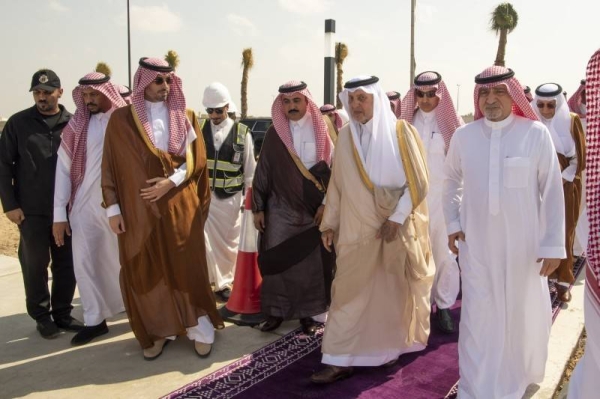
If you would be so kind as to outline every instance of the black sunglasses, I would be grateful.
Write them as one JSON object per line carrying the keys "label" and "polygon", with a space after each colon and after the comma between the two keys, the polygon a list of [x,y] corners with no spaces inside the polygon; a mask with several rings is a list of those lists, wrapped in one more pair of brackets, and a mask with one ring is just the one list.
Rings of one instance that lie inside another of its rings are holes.
{"label": "black sunglasses", "polygon": [[172,78],[169,76],[165,77],[159,76],[154,80],[154,83],[158,85],[162,85],[165,81],[169,86],[172,82]]}
{"label": "black sunglasses", "polygon": [[423,92],[419,90],[416,90],[416,93],[417,97],[421,98],[425,97],[430,98],[432,98],[436,96],[436,92],[435,91],[431,91]]}
{"label": "black sunglasses", "polygon": [[553,109],[557,106],[553,103],[545,103],[539,102],[538,104],[537,102],[537,107],[541,109],[544,109],[542,108],[547,107],[549,109]]}
{"label": "black sunglasses", "polygon": [[224,113],[224,108],[206,108],[206,113],[210,115],[210,114],[215,113],[218,115],[220,115]]}

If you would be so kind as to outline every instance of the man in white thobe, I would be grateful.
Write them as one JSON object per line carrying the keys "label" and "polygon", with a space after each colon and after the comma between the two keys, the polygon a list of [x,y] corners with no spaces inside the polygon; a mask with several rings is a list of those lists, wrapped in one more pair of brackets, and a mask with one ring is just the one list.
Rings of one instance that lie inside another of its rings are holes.
{"label": "man in white thobe", "polygon": [[211,122],[203,124],[202,130],[207,150],[207,162],[211,192],[211,204],[204,232],[207,254],[207,262],[210,282],[214,284],[215,293],[219,299],[225,302],[229,299],[234,276],[241,225],[241,210],[244,188],[251,187],[256,165],[252,135],[247,126],[238,122],[234,122],[228,115],[231,98],[228,90],[222,83],[214,82],[204,89],[203,104]]}
{"label": "man in white thobe", "polygon": [[[85,327],[71,339],[71,345],[82,345],[101,335],[108,333],[106,319],[124,311],[124,306],[119,284],[119,276],[120,268],[117,238],[112,232],[102,205],[102,193],[100,184],[102,159],[105,130],[112,112],[117,108],[127,105],[115,87],[110,81],[110,77],[98,72],[88,74],[79,80],[79,84],[73,91],[73,99],[77,107],[75,114],[63,132],[61,146],[59,150],[55,181],[53,235],[58,246],[64,245],[65,235],[72,235],[74,270],[81,298]],[[67,218],[67,207],[70,211]]]}
{"label": "man in white thobe", "polygon": [[512,70],[497,65],[485,70],[475,78],[475,121],[457,130],[453,136],[447,156],[443,200],[451,251],[459,254],[462,282],[462,304],[459,339],[459,398],[521,398],[529,384],[543,381],[551,323],[551,308],[547,277],[554,271],[565,254],[564,200],[559,165],[548,129],[539,122]]}
{"label": "man in white thobe", "polygon": [[421,138],[426,156],[429,173],[429,190],[426,198],[430,216],[429,231],[436,271],[434,283],[432,290],[432,299],[436,304],[437,309],[435,315],[437,328],[445,333],[451,333],[455,331],[454,323],[449,310],[455,303],[460,290],[460,270],[456,261],[456,256],[449,251],[447,243],[447,233],[443,214],[442,197],[442,190],[444,175],[444,161],[451,138],[455,130],[464,124],[461,117],[456,112],[448,90],[440,74],[433,71],[425,71],[416,76],[413,85],[404,98],[403,105],[403,118],[417,129]]}

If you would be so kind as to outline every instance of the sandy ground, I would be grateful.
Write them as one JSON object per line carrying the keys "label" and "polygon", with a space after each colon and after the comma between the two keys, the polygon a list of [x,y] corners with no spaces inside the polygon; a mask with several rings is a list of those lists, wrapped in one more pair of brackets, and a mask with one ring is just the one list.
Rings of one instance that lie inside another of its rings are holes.
{"label": "sandy ground", "polygon": [[8,220],[4,213],[0,204],[0,210],[2,210],[0,217],[0,254],[8,256],[17,257],[17,251],[19,240],[19,232],[17,226]]}

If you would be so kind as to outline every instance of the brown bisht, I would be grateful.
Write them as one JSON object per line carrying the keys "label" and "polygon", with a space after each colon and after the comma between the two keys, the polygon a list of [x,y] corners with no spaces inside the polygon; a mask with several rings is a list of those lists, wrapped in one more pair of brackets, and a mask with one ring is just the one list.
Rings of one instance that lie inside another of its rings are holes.
{"label": "brown bisht", "polygon": [[[559,266],[550,278],[557,278],[559,282],[572,283],[575,281],[573,273],[574,262],[573,253],[573,248],[575,236],[575,231],[579,217],[581,208],[582,183],[581,179],[582,173],[585,168],[586,157],[585,138],[580,118],[575,113],[571,113],[571,134],[575,144],[577,163],[577,168],[573,182],[563,181],[563,185],[565,208],[565,228],[566,238],[565,242],[567,257],[561,261]],[[569,166],[570,159],[563,154],[557,153],[562,172]]]}
{"label": "brown bisht", "polygon": [[[122,293],[131,327],[142,348],[150,348],[157,339],[186,333],[186,328],[197,326],[199,317],[207,314],[215,328],[223,328],[223,322],[216,308],[215,301],[208,279],[203,232],[210,202],[205,145],[193,111],[188,111],[187,115],[198,137],[186,148],[186,156],[179,156],[157,149],[149,140],[132,106],[115,110],[106,129],[102,167],[102,188],[105,208],[119,203],[126,231],[118,236],[121,268],[120,279]],[[146,180],[156,177],[169,176],[184,162],[188,162],[186,180],[179,186],[173,188],[155,203],[140,198],[140,189],[148,187]]]}
{"label": "brown bisht", "polygon": [[262,275],[261,302],[262,311],[265,315],[279,317],[288,320],[314,316],[327,311],[330,301],[330,291],[335,261],[335,255],[326,251],[321,242],[321,234],[314,222],[314,217],[323,200],[331,173],[330,167],[323,161],[318,162],[309,171],[305,168],[300,159],[289,151],[279,137],[272,125],[266,134],[256,169],[253,184],[253,212],[265,211],[265,231],[259,235],[258,263]]}

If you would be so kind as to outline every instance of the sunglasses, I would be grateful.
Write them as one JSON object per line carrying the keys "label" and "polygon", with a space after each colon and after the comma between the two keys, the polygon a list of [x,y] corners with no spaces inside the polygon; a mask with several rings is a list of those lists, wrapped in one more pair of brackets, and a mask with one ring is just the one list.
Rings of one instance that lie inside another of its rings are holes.
{"label": "sunglasses", "polygon": [[555,109],[556,105],[553,103],[542,103],[540,102],[536,104],[539,109],[544,109],[542,108],[547,107],[549,109]]}
{"label": "sunglasses", "polygon": [[224,112],[224,108],[206,108],[206,111],[208,115],[215,113],[218,115],[222,115]]}
{"label": "sunglasses", "polygon": [[159,76],[154,80],[154,83],[158,85],[162,85],[165,81],[169,86],[172,82],[172,78],[169,76],[165,77]]}
{"label": "sunglasses", "polygon": [[434,91],[423,92],[418,90],[416,92],[417,97],[421,98],[425,97],[430,98],[432,98],[436,96],[436,92]]}

